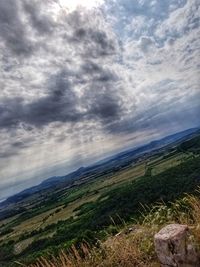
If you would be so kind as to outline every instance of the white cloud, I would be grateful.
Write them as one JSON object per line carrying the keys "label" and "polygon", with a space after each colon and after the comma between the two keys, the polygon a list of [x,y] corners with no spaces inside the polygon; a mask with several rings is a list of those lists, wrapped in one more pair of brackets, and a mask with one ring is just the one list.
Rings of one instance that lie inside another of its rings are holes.
{"label": "white cloud", "polygon": [[[185,5],[182,1],[119,1],[113,4],[113,11],[111,15],[107,6],[100,9],[87,9],[79,8],[70,13],[63,9],[53,1],[47,6],[45,1],[8,1],[0,3],[12,20],[8,21],[3,20],[0,29],[0,49],[1,53],[0,62],[1,66],[0,83],[2,89],[0,95],[0,129],[1,143],[0,162],[1,176],[0,187],[5,188],[14,183],[34,183],[32,176],[37,177],[37,181],[53,174],[64,174],[69,170],[120,150],[172,132],[198,124],[199,100],[199,29],[197,28],[198,8],[195,8],[197,2],[192,0]],[[10,22],[12,36],[5,32]],[[15,5],[16,13],[9,5]],[[15,40],[16,46],[9,42]]]}
{"label": "white cloud", "polygon": [[188,0],[186,4],[182,7],[177,9],[170,13],[169,17],[161,23],[158,27],[156,31],[156,35],[160,38],[164,38],[171,36],[177,38],[175,37],[180,37],[188,32],[189,32],[194,29],[199,27],[200,21],[200,8],[199,1],[197,0]]}

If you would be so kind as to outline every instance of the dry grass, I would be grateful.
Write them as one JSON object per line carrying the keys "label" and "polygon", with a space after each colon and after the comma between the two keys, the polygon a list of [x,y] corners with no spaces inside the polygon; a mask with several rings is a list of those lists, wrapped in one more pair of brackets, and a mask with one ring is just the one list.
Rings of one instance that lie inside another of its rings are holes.
{"label": "dry grass", "polygon": [[[82,244],[81,249],[77,250],[74,246],[66,253],[62,251],[57,259],[53,258],[50,260],[43,258],[39,259],[37,263],[30,266],[31,267],[95,267],[155,267],[159,266],[156,260],[155,255],[150,255],[151,246],[151,242],[149,242],[149,246],[142,247],[141,244],[144,245],[143,232],[138,232],[135,237],[126,237],[125,235],[116,237],[111,241],[112,245],[107,243],[101,244],[98,249],[92,249],[86,244]],[[147,235],[145,239],[149,238]]]}
{"label": "dry grass", "polygon": [[[191,206],[192,210],[193,224],[191,225],[191,229],[192,231],[197,244],[199,247],[200,250],[200,199],[196,197],[192,196],[188,196],[188,200]],[[200,194],[200,191],[199,192]]]}
{"label": "dry grass", "polygon": [[99,248],[92,248],[86,243],[81,245],[81,248],[77,249],[73,246],[70,250],[61,252],[58,258],[52,257],[50,259],[40,258],[36,263],[29,266],[30,267],[130,267],[156,267],[160,266],[157,260],[154,249],[153,240],[154,234],[165,225],[171,223],[175,223],[188,224],[190,228],[197,245],[200,245],[200,191],[198,191],[199,196],[187,195],[182,199],[172,203],[170,207],[166,206],[164,203],[155,206],[148,211],[148,215],[144,216],[143,223],[133,226],[133,230],[127,234],[125,230],[121,235],[108,238],[107,242],[99,243]]}

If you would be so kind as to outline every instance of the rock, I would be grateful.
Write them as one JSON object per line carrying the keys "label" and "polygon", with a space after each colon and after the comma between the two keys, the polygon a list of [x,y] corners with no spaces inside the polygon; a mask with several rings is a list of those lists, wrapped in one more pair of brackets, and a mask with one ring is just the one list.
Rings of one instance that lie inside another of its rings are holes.
{"label": "rock", "polygon": [[190,232],[189,234],[189,229],[187,225],[170,224],[159,231],[154,237],[155,248],[157,255],[162,267],[200,267],[199,255],[196,250],[194,245],[189,240]]}

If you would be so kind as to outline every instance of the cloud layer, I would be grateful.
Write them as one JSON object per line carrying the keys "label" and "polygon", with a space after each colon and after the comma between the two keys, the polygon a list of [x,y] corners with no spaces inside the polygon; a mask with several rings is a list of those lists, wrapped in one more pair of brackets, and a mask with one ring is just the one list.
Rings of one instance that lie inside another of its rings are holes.
{"label": "cloud layer", "polygon": [[199,38],[200,8],[198,0],[154,0],[150,1],[106,0],[94,8],[78,7],[70,12],[65,5],[57,0],[44,1],[8,0],[0,2],[0,62],[1,66],[0,81],[1,88],[0,99],[0,132],[1,138],[0,165],[1,171],[0,194],[7,195],[10,184],[22,184],[21,189],[33,177],[38,181],[52,174],[61,174],[82,164],[86,164],[127,147],[137,145],[172,132],[199,125],[200,103],[199,76]]}

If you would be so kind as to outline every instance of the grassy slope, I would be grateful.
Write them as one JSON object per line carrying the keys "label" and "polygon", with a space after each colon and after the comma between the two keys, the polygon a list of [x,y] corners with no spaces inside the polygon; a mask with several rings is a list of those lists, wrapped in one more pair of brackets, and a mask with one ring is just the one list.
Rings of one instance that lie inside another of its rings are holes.
{"label": "grassy slope", "polygon": [[111,236],[104,242],[99,244],[98,248],[92,248],[86,243],[81,244],[80,248],[73,247],[67,251],[60,253],[58,257],[49,259],[41,258],[37,261],[37,265],[35,264],[30,265],[29,267],[95,267],[140,267],[158,267],[160,266],[155,252],[153,238],[155,233],[156,233],[163,227],[168,224],[173,223],[187,224],[190,228],[191,237],[190,242],[192,241],[197,250],[200,250],[200,230],[199,226],[200,222],[200,192],[198,191],[195,196],[191,195],[188,195],[168,205],[162,204],[155,206],[144,216],[142,224],[138,224],[132,225],[132,232],[126,230],[127,226],[119,233],[121,235]]}

